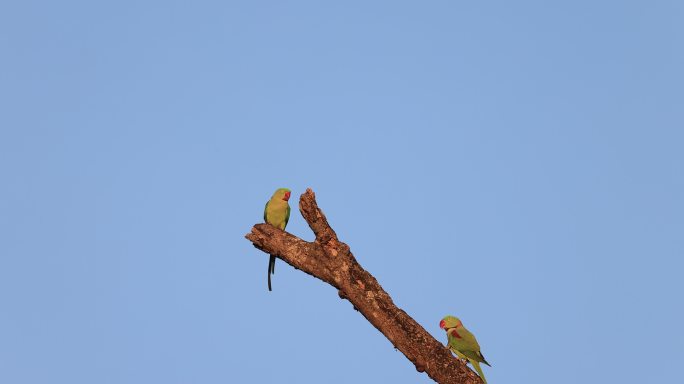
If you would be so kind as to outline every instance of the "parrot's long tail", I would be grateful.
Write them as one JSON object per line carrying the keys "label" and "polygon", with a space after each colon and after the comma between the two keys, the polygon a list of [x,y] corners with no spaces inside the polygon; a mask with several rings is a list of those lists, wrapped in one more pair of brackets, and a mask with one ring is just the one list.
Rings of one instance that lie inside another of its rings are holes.
{"label": "parrot's long tail", "polygon": [[468,359],[471,363],[475,369],[482,380],[484,384],[487,384],[487,382],[480,366],[479,362],[473,359]]}
{"label": "parrot's long tail", "polygon": [[274,270],[275,262],[276,257],[274,255],[270,255],[268,269],[267,273],[268,279],[268,290],[272,292],[271,278],[271,274],[274,274]]}

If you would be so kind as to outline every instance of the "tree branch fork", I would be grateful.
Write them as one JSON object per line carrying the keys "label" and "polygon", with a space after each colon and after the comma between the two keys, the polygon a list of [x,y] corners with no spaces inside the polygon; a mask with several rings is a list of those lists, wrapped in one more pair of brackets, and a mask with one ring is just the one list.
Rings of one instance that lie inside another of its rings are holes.
{"label": "tree branch fork", "polygon": [[292,266],[337,288],[339,297],[350,301],[353,306],[400,351],[413,363],[418,371],[427,373],[435,382],[442,384],[481,384],[481,379],[460,360],[454,357],[448,349],[405,312],[396,306],[374,277],[357,262],[348,245],[340,241],[316,202],[315,195],[310,188],[300,197],[299,208],[302,215],[315,235],[314,242],[307,242],[289,233],[264,223],[255,225],[245,237],[252,242],[254,246],[268,254],[273,254]]}

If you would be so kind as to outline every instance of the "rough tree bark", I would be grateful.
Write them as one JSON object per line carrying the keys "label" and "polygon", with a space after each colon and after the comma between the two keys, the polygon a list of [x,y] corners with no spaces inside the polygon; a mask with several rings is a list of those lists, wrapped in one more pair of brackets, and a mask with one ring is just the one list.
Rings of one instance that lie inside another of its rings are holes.
{"label": "rough tree bark", "polygon": [[446,347],[434,338],[420,325],[405,312],[394,304],[391,298],[372,275],[361,267],[352,254],[348,245],[338,240],[337,235],[329,225],[323,212],[318,208],[314,193],[310,188],[300,197],[299,206],[300,212],[316,236],[315,241],[307,242],[291,234],[267,224],[256,224],[246,238],[252,242],[255,247],[269,254],[273,254],[294,267],[328,283],[337,289],[340,298],[349,300],[355,308],[399,350],[413,363],[419,372],[426,372],[434,381],[444,384],[481,384],[480,378],[460,360],[454,357]]}

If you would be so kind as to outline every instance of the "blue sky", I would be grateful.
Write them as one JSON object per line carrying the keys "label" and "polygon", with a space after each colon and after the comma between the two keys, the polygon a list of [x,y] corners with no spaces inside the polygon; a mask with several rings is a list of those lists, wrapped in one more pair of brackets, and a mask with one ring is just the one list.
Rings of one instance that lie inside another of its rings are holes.
{"label": "blue sky", "polygon": [[[208,1],[78,2],[5,1],[0,8],[0,382],[9,383],[430,383],[331,287],[278,261],[270,294],[266,287],[267,258],[242,237],[262,218],[263,205],[276,187],[291,187],[295,208],[299,195],[310,186],[337,233],[400,306],[441,340],[438,322],[446,314],[458,315],[477,336],[492,367],[484,367],[489,383],[678,382],[684,354],[682,291],[684,212],[684,4],[680,1],[444,1],[420,2]],[[295,209],[287,230],[309,241],[314,237]]]}

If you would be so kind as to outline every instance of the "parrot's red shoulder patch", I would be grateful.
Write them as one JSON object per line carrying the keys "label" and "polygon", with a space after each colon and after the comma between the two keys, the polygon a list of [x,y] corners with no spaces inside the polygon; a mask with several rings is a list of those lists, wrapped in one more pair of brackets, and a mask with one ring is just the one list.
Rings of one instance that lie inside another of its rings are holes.
{"label": "parrot's red shoulder patch", "polygon": [[463,338],[458,333],[456,329],[452,329],[451,334],[453,336],[459,339]]}

